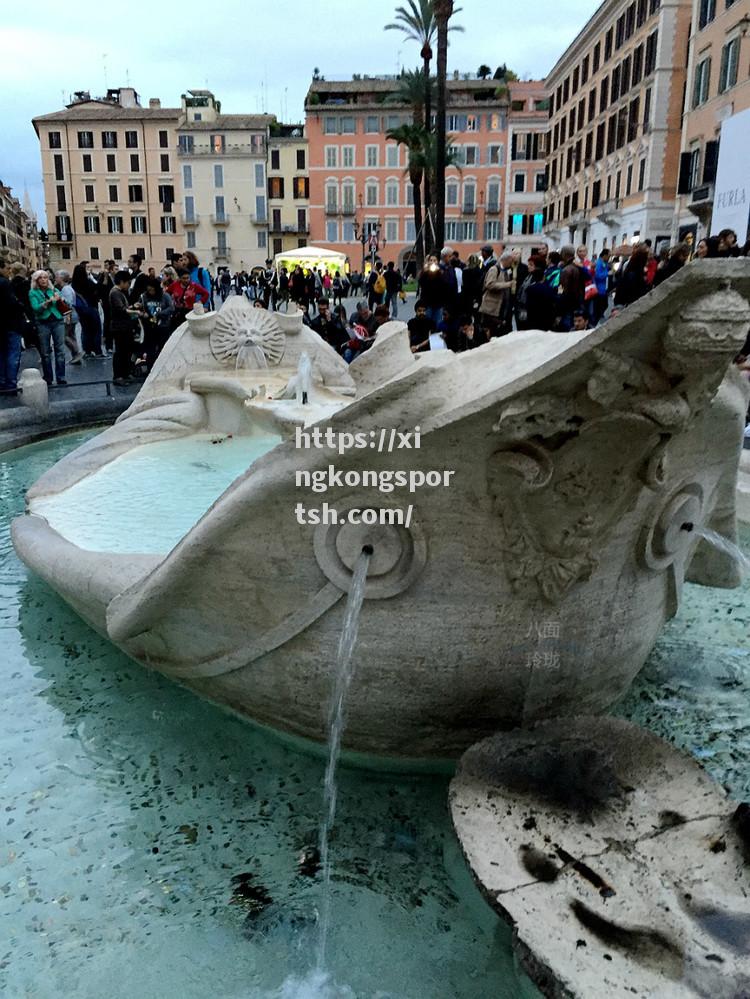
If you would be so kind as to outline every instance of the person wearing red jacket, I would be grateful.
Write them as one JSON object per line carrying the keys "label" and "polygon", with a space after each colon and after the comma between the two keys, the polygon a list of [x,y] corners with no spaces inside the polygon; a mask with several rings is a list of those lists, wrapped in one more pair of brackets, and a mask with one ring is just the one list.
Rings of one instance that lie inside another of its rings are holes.
{"label": "person wearing red jacket", "polygon": [[184,322],[188,313],[192,311],[198,300],[205,306],[209,299],[208,293],[204,287],[191,280],[190,272],[181,268],[178,272],[178,280],[168,287],[168,293],[172,297],[175,308],[174,327],[175,329]]}

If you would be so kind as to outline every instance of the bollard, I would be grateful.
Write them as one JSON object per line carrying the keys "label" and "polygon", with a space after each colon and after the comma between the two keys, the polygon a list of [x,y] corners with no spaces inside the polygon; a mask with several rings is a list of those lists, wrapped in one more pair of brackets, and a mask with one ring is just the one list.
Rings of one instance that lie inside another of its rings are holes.
{"label": "bollard", "polygon": [[21,391],[21,400],[23,405],[30,407],[39,417],[46,417],[49,412],[49,401],[48,386],[37,368],[27,368],[21,372],[18,381],[18,386]]}

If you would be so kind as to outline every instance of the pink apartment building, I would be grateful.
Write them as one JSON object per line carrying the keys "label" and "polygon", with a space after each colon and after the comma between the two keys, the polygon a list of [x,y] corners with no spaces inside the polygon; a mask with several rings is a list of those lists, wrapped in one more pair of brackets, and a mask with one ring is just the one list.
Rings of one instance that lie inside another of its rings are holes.
{"label": "pink apartment building", "polygon": [[[313,81],[306,97],[306,135],[309,145],[310,202],[310,243],[347,253],[352,271],[361,269],[368,245],[361,240],[377,232],[381,259],[402,265],[411,254],[417,238],[413,210],[413,190],[407,174],[407,150],[386,139],[387,130],[412,121],[410,108],[389,99],[399,85],[396,77],[362,78],[345,81]],[[506,85],[499,81],[456,76],[448,82],[447,130],[459,155],[460,168],[448,168],[446,179],[446,243],[458,250],[464,260],[487,242],[518,246],[526,255],[541,238],[549,117],[544,82],[514,82]]]}

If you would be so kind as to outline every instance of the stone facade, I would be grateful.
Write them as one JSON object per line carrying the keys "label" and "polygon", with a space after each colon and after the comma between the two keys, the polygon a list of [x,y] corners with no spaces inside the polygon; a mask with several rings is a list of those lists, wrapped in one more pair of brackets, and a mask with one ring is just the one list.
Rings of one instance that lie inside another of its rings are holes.
{"label": "stone facade", "polygon": [[269,257],[273,257],[278,253],[307,246],[310,239],[309,206],[309,149],[303,125],[284,125],[275,123],[271,126],[268,143],[268,227],[270,244]]}
{"label": "stone facade", "polygon": [[[310,218],[312,242],[348,254],[352,269],[361,269],[370,249],[357,242],[357,236],[377,234],[380,258],[402,265],[412,253],[417,236],[414,219],[412,186],[404,172],[407,165],[407,149],[385,138],[388,130],[413,121],[410,109],[392,99],[398,88],[398,77],[367,77],[344,81],[313,81],[306,97],[306,130],[310,151]],[[528,247],[542,239],[541,201],[548,129],[546,94],[542,82],[509,83],[456,76],[448,81],[447,131],[460,155],[461,171],[449,167],[446,176],[446,241],[465,258],[485,243],[502,241]]]}
{"label": "stone facade", "polygon": [[181,249],[184,238],[175,203],[177,192],[177,153],[176,126],[181,113],[179,108],[162,108],[159,100],[153,99],[143,108],[136,93],[131,87],[108,91],[106,98],[91,98],[88,92],[80,92],[64,110],[36,117],[33,121],[40,143],[50,250],[50,267],[69,269],[80,260],[91,260],[95,267],[108,257],[125,264],[130,253],[140,253],[147,266],[161,267],[173,251]]}
{"label": "stone facade", "polygon": [[606,0],[557,62],[546,80],[552,103],[549,189],[545,199],[545,231],[553,244],[586,242],[591,252],[635,242],[638,238],[671,239],[679,158],[685,65],[692,0]]}

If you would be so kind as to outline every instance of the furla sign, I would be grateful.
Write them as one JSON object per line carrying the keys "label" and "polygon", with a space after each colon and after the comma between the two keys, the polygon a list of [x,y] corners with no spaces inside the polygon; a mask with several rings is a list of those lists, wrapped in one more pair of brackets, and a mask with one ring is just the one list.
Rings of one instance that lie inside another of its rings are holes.
{"label": "furla sign", "polygon": [[738,243],[742,246],[748,237],[750,206],[750,108],[725,120],[722,125],[711,228],[711,235],[716,235],[725,228],[733,229],[737,234]]}

